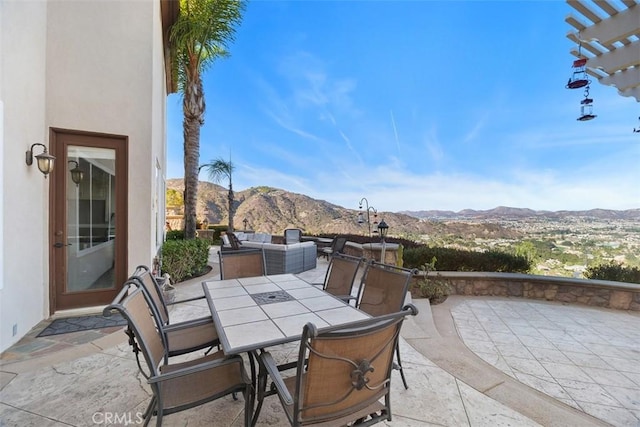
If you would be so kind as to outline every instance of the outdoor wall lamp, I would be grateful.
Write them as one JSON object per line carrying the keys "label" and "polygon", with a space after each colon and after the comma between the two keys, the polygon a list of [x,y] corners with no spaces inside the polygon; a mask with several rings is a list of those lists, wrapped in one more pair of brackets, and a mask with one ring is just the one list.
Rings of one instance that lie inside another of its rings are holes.
{"label": "outdoor wall lamp", "polygon": [[48,154],[47,148],[44,144],[36,143],[31,145],[30,149],[26,151],[26,164],[30,166],[33,164],[33,150],[35,146],[42,146],[44,151],[40,154],[35,156],[36,157],[38,169],[44,174],[46,179],[48,174],[52,172],[54,167],[55,156]]}
{"label": "outdoor wall lamp", "polygon": [[[360,211],[358,215],[357,220],[358,224],[362,224],[366,222],[368,225],[369,237],[373,236],[372,235],[372,230],[370,218],[370,211],[374,212],[374,221],[373,223],[374,227],[373,232],[374,234],[378,233],[377,211],[373,206],[369,206],[367,198],[362,198],[359,203],[359,207]],[[363,203],[365,203],[366,211],[366,221],[365,219],[363,211],[362,212]]]}
{"label": "outdoor wall lamp", "polygon": [[78,162],[73,160],[69,160],[68,163],[74,163],[75,167],[72,169],[70,171],[72,181],[77,185],[82,181],[84,176],[84,172],[79,168],[79,164]]}

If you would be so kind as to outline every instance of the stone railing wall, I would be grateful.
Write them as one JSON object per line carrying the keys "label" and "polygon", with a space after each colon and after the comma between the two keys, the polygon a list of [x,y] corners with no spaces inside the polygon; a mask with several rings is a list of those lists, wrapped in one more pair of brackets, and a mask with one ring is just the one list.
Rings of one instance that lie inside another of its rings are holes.
{"label": "stone railing wall", "polygon": [[[449,283],[453,294],[476,296],[494,296],[515,297],[572,303],[623,310],[640,311],[640,285],[636,284],[610,281],[509,273],[471,272],[433,272],[428,274],[429,278],[438,278]],[[350,255],[376,259],[374,254],[364,249],[362,245],[347,241],[344,252]],[[385,263],[396,265],[398,260],[397,248],[385,251]],[[424,278],[424,275],[415,277],[414,281]]]}
{"label": "stone railing wall", "polygon": [[464,272],[430,272],[428,277],[447,281],[451,286],[453,294],[480,296],[495,296],[516,297],[581,304],[616,309],[640,311],[640,285],[636,284],[599,280],[583,279],[508,273]]}

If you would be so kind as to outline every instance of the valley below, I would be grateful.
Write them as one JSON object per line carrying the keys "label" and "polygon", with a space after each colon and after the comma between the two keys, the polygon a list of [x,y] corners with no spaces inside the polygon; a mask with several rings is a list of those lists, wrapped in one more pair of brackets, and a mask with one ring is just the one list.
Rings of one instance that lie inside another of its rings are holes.
{"label": "valley below", "polygon": [[[496,250],[523,255],[531,260],[533,274],[581,278],[588,267],[614,262],[630,267],[640,267],[640,208],[621,211],[600,209],[585,211],[538,211],[524,208],[498,207],[487,211],[466,210],[458,212],[444,211],[421,211],[377,212],[371,215],[371,222],[383,219],[389,226],[389,238],[403,238],[427,245],[481,251]],[[357,207],[349,209],[304,195],[269,187],[254,187],[234,193],[234,223],[236,229],[242,229],[246,223],[249,230],[281,235],[286,228],[301,228],[305,234],[330,236],[339,234],[368,235],[368,226],[356,221],[359,211]],[[197,214],[198,220],[205,220],[211,225],[228,223],[227,188],[202,180],[199,184]],[[180,216],[183,179],[169,179],[167,183],[167,216]]]}

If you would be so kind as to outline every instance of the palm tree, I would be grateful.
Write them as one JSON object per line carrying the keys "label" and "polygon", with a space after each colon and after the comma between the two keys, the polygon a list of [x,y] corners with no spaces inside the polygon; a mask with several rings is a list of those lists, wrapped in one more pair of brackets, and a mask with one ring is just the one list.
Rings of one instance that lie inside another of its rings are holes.
{"label": "palm tree", "polygon": [[234,40],[235,28],[241,21],[245,5],[244,0],[180,0],[180,14],[170,33],[170,41],[175,50],[176,68],[179,91],[183,97],[184,170],[184,215],[185,239],[195,238],[196,222],[196,210],[198,186],[200,127],[204,124],[205,102],[201,73],[217,59],[229,56],[226,45]]}
{"label": "palm tree", "polygon": [[209,163],[200,166],[200,169],[205,169],[212,181],[218,183],[223,177],[227,177],[229,181],[228,200],[228,209],[229,215],[228,228],[230,232],[234,230],[233,218],[234,214],[234,195],[232,185],[232,175],[234,168],[234,166],[231,161],[226,161],[221,158],[219,158]]}

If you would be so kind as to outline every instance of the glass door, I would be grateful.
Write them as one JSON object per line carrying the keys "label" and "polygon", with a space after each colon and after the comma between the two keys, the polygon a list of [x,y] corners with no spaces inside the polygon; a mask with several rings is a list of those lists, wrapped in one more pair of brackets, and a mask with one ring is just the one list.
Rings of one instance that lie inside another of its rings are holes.
{"label": "glass door", "polygon": [[67,262],[67,292],[79,292],[97,289],[111,289],[115,287],[114,276],[116,234],[115,233],[115,149],[71,146],[67,147],[68,165],[73,167],[77,183],[71,179],[67,179],[67,243],[65,247]]}
{"label": "glass door", "polygon": [[120,151],[124,149],[117,139],[90,135],[57,133],[56,140],[57,173],[52,177],[54,190],[53,209],[52,263],[54,270],[52,275],[55,285],[54,310],[107,304],[113,299],[126,279],[123,275],[126,270],[126,230],[125,222],[119,218],[126,218],[126,212],[120,205],[126,196],[126,181],[120,177],[121,162],[119,162]]}

